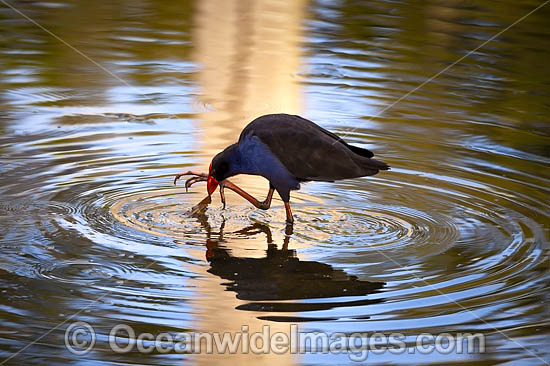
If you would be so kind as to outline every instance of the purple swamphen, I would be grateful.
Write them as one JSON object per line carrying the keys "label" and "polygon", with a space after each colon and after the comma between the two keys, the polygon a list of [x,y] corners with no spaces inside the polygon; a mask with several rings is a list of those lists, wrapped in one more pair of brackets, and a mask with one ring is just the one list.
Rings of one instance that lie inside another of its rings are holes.
{"label": "purple swamphen", "polygon": [[[381,170],[388,170],[389,166],[383,162],[371,158],[375,155],[369,150],[347,144],[343,139],[308,120],[299,116],[284,114],[268,114],[255,119],[244,128],[240,135],[238,142],[229,146],[215,156],[211,163],[208,175],[189,171],[176,176],[174,183],[183,175],[197,175],[185,182],[186,188],[199,181],[207,181],[208,199],[219,184],[222,201],[225,207],[224,187],[233,190],[258,208],[267,210],[270,206],[274,190],[278,192],[285,205],[287,223],[292,224],[293,218],[289,202],[291,190],[299,190],[301,182],[314,181],[332,182],[336,180],[374,175]],[[227,179],[238,174],[260,175],[269,181],[269,190],[266,198],[262,203]]]}

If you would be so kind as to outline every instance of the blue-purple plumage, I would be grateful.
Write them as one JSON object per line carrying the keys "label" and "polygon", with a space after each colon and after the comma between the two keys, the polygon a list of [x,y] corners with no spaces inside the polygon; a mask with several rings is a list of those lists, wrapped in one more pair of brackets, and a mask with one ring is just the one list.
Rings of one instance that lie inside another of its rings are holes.
{"label": "blue-purple plumage", "polygon": [[216,156],[212,162],[212,175],[218,182],[238,174],[246,174],[261,175],[270,181],[270,185],[278,191],[283,201],[288,202],[290,190],[299,189],[299,182],[308,181],[329,181],[373,175],[390,167],[386,163],[371,158],[375,155],[369,150],[349,145],[338,136],[308,120],[298,116],[283,114],[271,114],[257,118],[244,128],[237,143],[230,146]]}

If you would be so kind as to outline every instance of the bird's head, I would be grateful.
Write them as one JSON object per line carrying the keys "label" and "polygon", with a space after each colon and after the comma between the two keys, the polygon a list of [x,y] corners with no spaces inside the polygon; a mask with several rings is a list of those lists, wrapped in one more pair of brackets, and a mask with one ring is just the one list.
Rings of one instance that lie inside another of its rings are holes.
{"label": "bird's head", "polygon": [[228,148],[215,156],[210,164],[208,177],[207,184],[207,191],[210,196],[216,189],[219,183],[225,179],[231,176],[230,172],[231,170],[231,162],[229,158],[229,153]]}

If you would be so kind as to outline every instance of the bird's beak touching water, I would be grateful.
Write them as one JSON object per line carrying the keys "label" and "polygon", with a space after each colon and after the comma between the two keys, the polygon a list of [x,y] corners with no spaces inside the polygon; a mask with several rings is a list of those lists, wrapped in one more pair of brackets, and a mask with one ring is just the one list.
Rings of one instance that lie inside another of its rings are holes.
{"label": "bird's beak touching water", "polygon": [[207,181],[207,190],[209,197],[215,191],[219,183],[217,180],[210,175],[209,174]]}

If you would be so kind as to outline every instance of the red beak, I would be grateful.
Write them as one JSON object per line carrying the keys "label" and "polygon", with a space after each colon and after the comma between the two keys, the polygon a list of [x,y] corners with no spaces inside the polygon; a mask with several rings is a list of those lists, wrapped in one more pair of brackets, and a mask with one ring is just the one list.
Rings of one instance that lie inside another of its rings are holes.
{"label": "red beak", "polygon": [[219,183],[217,180],[210,175],[208,176],[207,185],[207,190],[209,197],[215,191]]}

